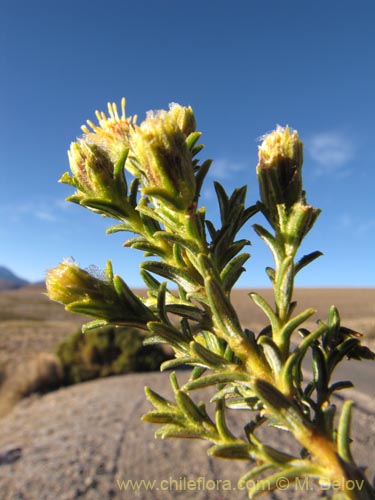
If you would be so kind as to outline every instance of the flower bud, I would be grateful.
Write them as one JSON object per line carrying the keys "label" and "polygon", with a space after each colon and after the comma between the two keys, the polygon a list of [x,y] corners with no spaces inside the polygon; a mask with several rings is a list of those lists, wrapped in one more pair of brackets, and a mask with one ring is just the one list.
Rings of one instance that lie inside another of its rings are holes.
{"label": "flower bud", "polygon": [[116,302],[116,294],[109,281],[103,280],[80,268],[76,263],[69,260],[65,260],[56,267],[50,270],[47,275],[46,280],[47,293],[50,298],[67,306],[77,302],[90,302],[98,304],[102,304],[102,308],[107,304],[112,304]]}
{"label": "flower bud", "polygon": [[97,195],[101,197],[106,194],[113,188],[114,178],[114,166],[107,153],[98,146],[94,144],[89,144],[82,141],[72,144],[68,154],[71,171],[76,181],[78,189],[88,195]]}
{"label": "flower bud", "polygon": [[196,124],[195,117],[193,111],[191,107],[184,107],[176,103],[171,103],[169,106],[170,109],[169,114],[171,118],[178,126],[185,135],[188,136],[196,130]]}
{"label": "flower bud", "polygon": [[145,328],[147,322],[156,319],[151,311],[143,304],[142,300],[133,293],[120,277],[113,275],[111,266],[108,262],[107,275],[100,278],[81,268],[74,262],[67,260],[48,272],[46,279],[47,295],[53,300],[64,304],[67,311],[95,317],[115,324],[128,325],[134,325]]}
{"label": "flower bud", "polygon": [[186,144],[186,134],[192,130],[195,123],[191,108],[184,108],[175,104],[168,112],[164,111],[150,113],[141,125],[132,129],[130,139],[131,154],[141,172],[144,190],[145,194],[157,196],[169,201],[176,209],[186,210],[194,200],[195,192],[195,179],[191,153]]}
{"label": "flower bud", "polygon": [[95,144],[89,144],[81,140],[72,144],[68,153],[71,171],[74,176],[70,176],[68,172],[64,173],[59,182],[65,183],[74,187],[77,189],[76,193],[68,197],[67,200],[81,205],[89,209],[111,217],[118,218],[129,216],[131,209],[127,196],[127,186],[124,174],[123,166],[126,160],[126,151],[121,160],[115,167],[106,151]]}
{"label": "flower bud", "polygon": [[257,166],[257,172],[260,188],[261,199],[272,219],[272,214],[277,213],[276,205],[280,204],[284,204],[287,210],[303,196],[302,187],[302,177],[301,172],[303,160],[303,145],[298,136],[297,132],[292,130],[288,127],[283,128],[278,126],[276,130],[265,136],[262,143],[259,147],[259,162]]}

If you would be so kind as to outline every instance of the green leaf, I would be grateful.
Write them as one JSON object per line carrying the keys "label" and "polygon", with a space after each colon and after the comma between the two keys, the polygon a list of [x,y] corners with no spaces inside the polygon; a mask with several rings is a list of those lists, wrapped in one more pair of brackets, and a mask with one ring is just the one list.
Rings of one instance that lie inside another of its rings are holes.
{"label": "green leaf", "polygon": [[227,248],[223,247],[223,254],[221,260],[223,264],[224,265],[235,257],[246,245],[250,245],[250,241],[249,240],[241,239],[243,240],[234,241],[236,242],[227,245]]}
{"label": "green leaf", "polygon": [[120,308],[117,312],[114,308],[109,310],[103,309],[102,305],[93,303],[78,302],[78,301],[70,304],[65,307],[66,311],[87,316],[91,316],[98,319],[100,318],[106,321],[103,324],[112,324],[116,326],[133,326],[147,331],[147,327],[145,321],[147,321],[147,316],[135,314],[133,311],[127,311]]}
{"label": "green leaf", "polygon": [[184,416],[174,412],[166,411],[152,410],[147,413],[141,417],[143,421],[150,423],[159,424],[178,424],[183,426],[184,422]]}
{"label": "green leaf", "polygon": [[184,248],[196,254],[198,252],[199,248],[196,242],[180,236],[174,233],[174,234],[164,231],[159,231],[154,234],[154,238],[156,239],[160,238],[171,243],[172,244],[176,244],[183,248]]}
{"label": "green leaf", "polygon": [[204,304],[209,307],[209,301],[206,295],[205,296],[203,291],[201,292],[191,292],[187,293],[187,299],[189,300],[193,299],[202,304]]}
{"label": "green leaf", "polygon": [[136,179],[133,179],[130,185],[129,196],[129,202],[132,207],[135,208],[137,207],[137,203],[138,189],[140,184],[140,180],[138,178],[134,178]]}
{"label": "green leaf", "polygon": [[198,407],[193,401],[183,390],[179,390],[176,394],[176,400],[177,404],[183,413],[185,417],[189,419],[192,422],[196,424],[200,424],[207,420],[206,415],[202,413]]}
{"label": "green leaf", "polygon": [[186,352],[188,355],[189,347],[182,334],[178,329],[172,326],[165,325],[159,322],[152,321],[147,324],[150,331],[156,335],[162,338],[172,346],[176,347],[180,350]]}
{"label": "green leaf", "polygon": [[198,141],[202,134],[201,132],[192,132],[187,136],[186,141],[185,141],[188,148],[188,149],[192,150],[196,143]]}
{"label": "green leaf", "polygon": [[246,436],[250,443],[255,443],[258,447],[260,443],[259,441],[255,436],[254,432],[269,420],[263,415],[262,417],[259,413],[251,420],[245,425],[244,429]]}
{"label": "green leaf", "polygon": [[227,211],[228,211],[229,201],[228,197],[223,187],[220,183],[215,181],[214,186],[219,204],[221,219],[222,224],[225,224]]}
{"label": "green leaf", "polygon": [[193,341],[193,336],[191,328],[188,320],[186,319],[188,318],[183,317],[180,322],[180,330],[187,342],[190,342],[192,339]]}
{"label": "green leaf", "polygon": [[194,380],[200,377],[206,370],[206,368],[204,367],[199,366],[195,366],[192,371],[190,376],[189,380]]}
{"label": "green leaf", "polygon": [[225,399],[232,397],[236,397],[240,394],[237,387],[234,385],[226,385],[221,389],[217,390],[210,400],[211,403],[216,402],[221,399],[227,400]]}
{"label": "green leaf", "polygon": [[353,458],[351,454],[350,447],[350,441],[351,443],[350,435],[351,417],[352,413],[353,401],[345,401],[343,405],[338,425],[337,434],[337,446],[338,452],[341,458],[347,462],[353,463]]}
{"label": "green leaf", "polygon": [[166,310],[171,313],[177,315],[181,317],[185,317],[190,320],[199,322],[203,321],[205,312],[200,309],[196,307],[183,304],[166,304]]}
{"label": "green leaf", "polygon": [[274,283],[275,277],[275,269],[274,269],[271,267],[266,267],[266,272],[268,276],[269,277],[272,284]]}
{"label": "green leaf", "polygon": [[205,280],[205,286],[210,305],[213,312],[218,326],[222,331],[224,335],[234,338],[244,337],[235,310],[225,295],[224,292],[218,283],[209,275]]}
{"label": "green leaf", "polygon": [[340,317],[338,309],[334,306],[331,306],[329,312],[327,321],[327,325],[329,329],[329,332],[327,336],[328,337],[326,343],[333,344],[334,344],[338,341],[340,332]]}
{"label": "green leaf", "polygon": [[[172,216],[169,212],[168,215],[159,211],[157,212],[153,209],[149,207],[146,203],[144,198],[142,198],[137,206],[137,210],[141,215],[142,220],[144,223],[147,230],[147,225],[149,225],[151,221],[156,221],[161,224],[167,227],[178,224],[178,220]],[[150,233],[152,235],[154,231],[153,229]],[[157,230],[160,230],[160,226],[159,226]]]}
{"label": "green leaf", "polygon": [[145,270],[141,270],[140,273],[143,280],[145,284],[149,291],[151,291],[153,295],[157,295],[161,283],[152,276],[149,272]]}
{"label": "green leaf", "polygon": [[205,222],[209,232],[211,239],[214,240],[217,234],[217,232],[212,222],[208,220],[205,221]]}
{"label": "green leaf", "polygon": [[212,163],[212,160],[206,160],[199,168],[198,172],[195,176],[196,184],[196,197],[195,202],[198,198],[205,178],[209,170]]}
{"label": "green leaf", "polygon": [[235,189],[232,194],[229,200],[229,206],[231,209],[236,206],[239,205],[244,205],[245,199],[246,198],[247,186],[245,185],[243,186]]}
{"label": "green leaf", "polygon": [[127,190],[127,186],[126,179],[124,173],[125,164],[128,154],[129,150],[127,147],[121,154],[119,158],[119,159],[114,166],[114,169],[113,176],[115,180],[119,180],[121,183],[125,193],[126,195]]}
{"label": "green leaf", "polygon": [[163,262],[150,261],[146,261],[141,264],[141,268],[159,275],[170,280],[183,287],[187,292],[192,292],[199,288],[200,284],[195,281],[191,276],[191,274],[175,267],[170,265]]}
{"label": "green leaf", "polygon": [[196,365],[200,362],[199,358],[190,356],[186,356],[186,357],[177,358],[163,362],[160,367],[160,371],[164,371],[174,369],[182,366],[191,365]]}
{"label": "green leaf", "polygon": [[350,352],[356,348],[359,343],[358,339],[354,338],[348,338],[335,347],[335,349],[329,354],[327,362],[327,366],[330,374],[337,364],[346,356],[350,357]]}
{"label": "green leaf", "polygon": [[204,388],[212,385],[229,383],[232,382],[249,382],[249,375],[245,373],[241,372],[223,371],[216,371],[218,372],[209,375],[203,376],[197,379],[189,381],[183,386],[183,389],[188,391],[193,390]]}
{"label": "green leaf", "polygon": [[294,280],[293,281],[294,267],[293,256],[289,256],[284,258],[280,266],[279,271],[276,277],[275,286],[275,299],[279,315],[283,321],[288,320],[290,313],[290,304],[292,296]]}
{"label": "green leaf", "polygon": [[271,324],[273,332],[278,332],[280,328],[280,321],[275,313],[272,308],[262,296],[255,292],[250,292],[249,296],[253,301],[264,313],[268,318]]}
{"label": "green leaf", "polygon": [[215,258],[217,259],[219,267],[222,267],[228,259],[225,255],[228,248],[230,248],[235,236],[240,228],[241,223],[241,219],[243,212],[243,206],[236,206],[231,212],[228,216],[228,220],[218,232],[213,243],[213,247]]}
{"label": "green leaf", "polygon": [[163,282],[160,286],[158,294],[157,303],[157,308],[159,317],[162,322],[167,325],[172,326],[172,325],[166,312],[166,306],[165,308],[166,300],[166,292],[167,282]]}
{"label": "green leaf", "polygon": [[274,257],[275,263],[280,264],[284,257],[283,249],[277,239],[268,231],[263,227],[257,224],[253,225],[253,227],[256,232],[265,242],[270,249]]}
{"label": "green leaf", "polygon": [[241,443],[236,443],[215,445],[208,449],[208,455],[218,458],[226,459],[230,459],[249,460],[250,458],[250,445],[245,443],[239,442]]}
{"label": "green leaf", "polygon": [[160,187],[143,187],[143,194],[146,196],[153,197],[160,201],[161,203],[171,207],[175,210],[182,210],[184,207],[182,200],[177,197],[172,193],[170,193],[167,189]]}
{"label": "green leaf", "polygon": [[244,224],[249,218],[250,218],[260,211],[257,205],[252,205],[244,210],[243,214],[243,218],[242,219]]}
{"label": "green leaf", "polygon": [[304,416],[296,405],[275,387],[269,383],[261,379],[254,378],[252,386],[254,391],[268,409],[272,411],[274,418],[278,420],[280,424],[284,424],[293,432],[306,432],[306,429],[309,425]]}
{"label": "green leaf", "polygon": [[316,309],[311,308],[307,309],[288,321],[284,326],[280,332],[280,338],[284,340],[289,339],[293,332],[308,319],[314,314],[316,313]]}
{"label": "green leaf", "polygon": [[336,405],[332,404],[326,406],[325,401],[322,406],[323,420],[324,428],[322,429],[325,434],[330,437],[332,436],[332,438],[330,439],[335,439],[334,423],[336,412]]}
{"label": "green leaf", "polygon": [[226,404],[227,408],[235,410],[254,410],[259,409],[259,398],[257,397],[232,397],[227,399],[226,400]]}
{"label": "green leaf", "polygon": [[294,272],[295,270],[295,275],[303,268],[315,260],[319,257],[323,255],[323,253],[319,251],[315,251],[311,253],[302,257],[295,265]]}
{"label": "green leaf", "polygon": [[148,387],[146,386],[144,389],[146,397],[153,405],[153,406],[159,410],[167,411],[168,410],[172,410],[176,409],[176,405],[170,401],[161,396],[154,391]]}
{"label": "green leaf", "polygon": [[118,206],[108,201],[102,199],[92,198],[86,197],[80,201],[80,205],[86,208],[91,209],[98,212],[103,214],[117,219],[127,215],[123,210],[123,206],[120,211]]}
{"label": "green leaf", "polygon": [[282,366],[282,358],[280,350],[272,339],[265,335],[260,336],[258,342],[262,347],[266,358],[272,370],[273,374],[277,377],[281,370]]}
{"label": "green leaf", "polygon": [[[191,151],[192,157],[193,159],[204,147],[204,145],[202,144],[197,144],[197,145],[193,147]],[[193,163],[197,162],[197,160],[194,160]]]}
{"label": "green leaf", "polygon": [[124,246],[129,247],[146,252],[150,255],[154,255],[162,257],[166,257],[166,252],[165,250],[150,242],[144,237],[136,237],[130,239],[125,242]]}
{"label": "green leaf", "polygon": [[196,340],[206,347],[212,352],[216,353],[220,356],[223,356],[226,342],[216,336],[212,331],[205,330],[200,332],[202,334],[198,336],[197,335]]}
{"label": "green leaf", "polygon": [[183,426],[168,424],[163,426],[155,432],[155,437],[164,439],[167,438],[176,438],[199,439],[206,439],[206,435],[203,433],[203,429],[199,429],[198,427],[191,428],[187,428]]}
{"label": "green leaf", "polygon": [[329,393],[331,394],[336,391],[343,390],[345,389],[354,387],[354,384],[350,381],[347,380],[343,381],[339,381],[332,384],[329,388]]}
{"label": "green leaf", "polygon": [[326,360],[324,354],[319,346],[313,345],[311,346],[312,352],[312,361],[313,373],[315,385],[317,391],[318,399],[318,405],[320,402],[320,397],[327,397],[329,378],[326,365]]}
{"label": "green leaf", "polygon": [[273,464],[261,464],[263,465],[256,466],[254,467],[240,478],[237,484],[241,486],[241,487],[245,487],[247,482],[251,479],[255,478],[271,468],[273,468]]}
{"label": "green leaf", "polygon": [[127,223],[120,223],[122,224],[118,224],[108,227],[106,230],[106,234],[111,234],[123,231],[129,232],[133,232],[134,230],[133,226]]}
{"label": "green leaf", "polygon": [[249,490],[249,498],[253,498],[257,493],[268,492],[277,489],[280,484],[285,485],[293,482],[297,478],[301,478],[305,476],[316,477],[320,477],[322,473],[318,468],[313,465],[304,465],[302,466],[296,466],[289,468],[284,469],[269,476],[263,479],[257,480],[253,486]]}
{"label": "green leaf", "polygon": [[205,366],[213,368],[217,368],[225,366],[229,364],[224,358],[206,348],[197,342],[194,341],[190,343],[191,352],[197,356],[197,357]]}
{"label": "green leaf", "polygon": [[95,329],[108,325],[108,321],[104,320],[98,320],[98,319],[87,323],[82,326],[82,333],[85,333],[89,331],[90,330]]}
{"label": "green leaf", "polygon": [[222,282],[223,286],[226,291],[230,291],[242,273],[245,269],[241,266],[250,258],[250,254],[245,253],[236,257],[229,262],[220,273],[220,278]]}
{"label": "green leaf", "polygon": [[112,282],[117,294],[125,303],[126,307],[136,314],[140,316],[144,316],[145,323],[146,322],[156,318],[155,317],[149,308],[144,304],[140,298],[136,296],[130,288],[119,275],[114,275]]}
{"label": "green leaf", "polygon": [[293,368],[297,365],[299,366],[308,348],[321,336],[327,331],[327,327],[324,323],[320,323],[320,324],[316,330],[310,333],[302,340],[297,348],[290,354],[285,363],[282,371],[281,376],[288,388],[291,385],[293,376]]}
{"label": "green leaf", "polygon": [[61,177],[58,182],[73,186],[73,187],[78,188],[76,180],[74,177],[70,176],[69,172],[65,172]]}
{"label": "green leaf", "polygon": [[179,343],[175,342],[171,339],[166,340],[166,337],[163,337],[159,335],[150,335],[143,340],[143,345],[145,346],[159,344],[167,344],[174,348],[174,350],[182,350],[180,349],[179,348]]}

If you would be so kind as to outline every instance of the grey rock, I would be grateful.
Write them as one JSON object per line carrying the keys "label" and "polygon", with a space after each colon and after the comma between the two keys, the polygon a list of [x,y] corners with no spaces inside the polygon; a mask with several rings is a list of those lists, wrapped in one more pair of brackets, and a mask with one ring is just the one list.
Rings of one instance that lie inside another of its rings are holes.
{"label": "grey rock", "polygon": [[[238,480],[250,467],[249,462],[219,460],[207,456],[208,442],[192,440],[156,440],[153,435],[157,427],[140,421],[141,416],[151,408],[144,395],[144,386],[147,385],[166,397],[171,397],[168,374],[153,373],[128,375],[94,381],[59,390],[33,400],[28,404],[20,404],[0,422],[0,449],[5,457],[18,457],[13,460],[3,460],[0,469],[0,498],[6,500],[69,500],[80,498],[87,500],[123,499],[160,500],[183,499],[214,500],[241,500],[247,498],[246,492],[237,487]],[[375,424],[370,398],[362,394],[354,415],[353,452],[359,464],[369,464],[368,478],[374,473],[375,455]],[[285,491],[267,492],[263,498],[279,500],[317,499],[324,493],[311,480]],[[267,442],[274,445],[277,438],[279,448],[291,451],[296,448],[295,443],[268,429],[259,434]],[[246,413],[229,414],[229,425],[239,433],[246,422]],[[207,393],[199,391],[199,399],[208,399]],[[177,375],[183,378],[187,375],[182,372]]]}

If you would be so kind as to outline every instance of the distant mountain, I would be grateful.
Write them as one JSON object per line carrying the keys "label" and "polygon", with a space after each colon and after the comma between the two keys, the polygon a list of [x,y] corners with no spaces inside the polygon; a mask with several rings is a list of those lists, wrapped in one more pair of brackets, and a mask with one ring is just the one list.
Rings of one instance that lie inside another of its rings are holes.
{"label": "distant mountain", "polygon": [[15,289],[20,288],[24,286],[29,284],[29,282],[19,277],[7,268],[3,266],[0,266],[0,290]]}

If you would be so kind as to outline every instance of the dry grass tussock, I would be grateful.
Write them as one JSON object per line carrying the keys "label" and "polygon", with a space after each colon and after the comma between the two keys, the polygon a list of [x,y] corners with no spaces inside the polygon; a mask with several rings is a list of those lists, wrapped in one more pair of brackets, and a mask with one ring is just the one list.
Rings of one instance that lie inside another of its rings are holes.
{"label": "dry grass tussock", "polygon": [[63,371],[60,363],[58,359],[54,354],[41,352],[32,359],[18,365],[14,372],[9,374],[5,378],[0,388],[0,417],[5,416],[19,400],[32,394],[38,392],[43,393],[55,389],[61,385],[63,377]]}

